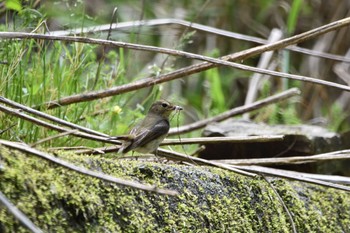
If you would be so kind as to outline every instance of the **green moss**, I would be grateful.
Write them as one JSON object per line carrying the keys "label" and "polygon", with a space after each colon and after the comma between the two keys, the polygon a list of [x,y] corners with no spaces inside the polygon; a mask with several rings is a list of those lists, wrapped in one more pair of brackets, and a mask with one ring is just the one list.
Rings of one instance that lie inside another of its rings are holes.
{"label": "green moss", "polygon": [[[244,232],[291,232],[290,220],[274,191],[266,181],[258,177],[253,179],[217,168],[155,163],[107,158],[100,156],[79,156],[72,154],[61,154],[60,157],[73,163],[106,173],[120,178],[155,184],[161,187],[178,190],[181,195],[175,196],[159,195],[113,184],[76,173],[31,155],[26,155],[0,147],[0,184],[0,190],[37,225],[45,231],[52,232],[161,232],[223,232],[227,231]],[[271,182],[292,214],[298,232],[336,232],[348,230],[350,219],[350,201],[347,193],[307,184],[274,178]],[[8,232],[26,232],[19,224],[3,207],[0,211],[0,230],[4,228]]]}

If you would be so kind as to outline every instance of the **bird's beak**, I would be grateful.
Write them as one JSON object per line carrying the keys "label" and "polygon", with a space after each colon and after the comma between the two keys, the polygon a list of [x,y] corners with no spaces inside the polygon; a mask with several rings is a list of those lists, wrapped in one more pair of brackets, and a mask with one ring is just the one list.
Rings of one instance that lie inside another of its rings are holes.
{"label": "bird's beak", "polygon": [[180,106],[176,106],[175,104],[174,109],[176,111],[180,111],[184,109]]}

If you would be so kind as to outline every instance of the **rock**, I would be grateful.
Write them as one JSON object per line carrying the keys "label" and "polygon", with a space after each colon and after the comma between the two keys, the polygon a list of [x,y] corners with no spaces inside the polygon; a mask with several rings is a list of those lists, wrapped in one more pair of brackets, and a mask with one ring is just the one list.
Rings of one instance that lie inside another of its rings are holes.
{"label": "rock", "polygon": [[[224,170],[210,167],[125,160],[95,156],[87,156],[57,153],[59,157],[75,164],[106,173],[117,177],[156,185],[160,187],[176,190],[181,194],[177,196],[167,196],[116,185],[80,174],[44,160],[35,156],[8,149],[0,145],[0,191],[38,226],[45,232],[214,232],[291,232],[291,221],[293,221],[298,232],[345,232],[349,230],[350,214],[350,195],[346,192],[320,186],[282,179],[270,178],[270,182],[289,210],[293,219],[289,218],[276,193],[264,179],[247,177]],[[24,232],[23,228],[5,208],[0,207],[0,232]]]}
{"label": "rock", "polygon": [[[284,135],[284,141],[263,142],[241,143],[229,143],[205,144],[205,150],[202,151],[199,156],[205,159],[236,159],[259,158],[298,156],[302,156],[311,155],[349,148],[346,146],[347,140],[337,133],[331,132],[324,128],[318,126],[308,125],[273,125],[259,124],[248,121],[232,119],[227,120],[219,123],[214,123],[207,126],[204,130],[203,135],[208,137],[215,136],[233,136],[276,135]],[[286,168],[299,171],[308,172],[316,172],[320,169],[325,170],[315,164],[304,164],[306,165],[288,166],[279,166],[279,168]],[[330,174],[344,174],[347,166],[331,166],[338,169],[329,171]]]}

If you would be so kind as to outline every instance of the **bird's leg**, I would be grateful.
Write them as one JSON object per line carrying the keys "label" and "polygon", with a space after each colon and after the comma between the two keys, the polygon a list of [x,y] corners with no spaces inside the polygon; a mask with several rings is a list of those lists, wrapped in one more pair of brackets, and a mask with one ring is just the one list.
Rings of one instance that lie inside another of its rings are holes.
{"label": "bird's leg", "polygon": [[155,156],[158,163],[161,162],[159,157],[158,156],[158,149],[157,149],[153,152]]}
{"label": "bird's leg", "polygon": [[[132,157],[134,157],[134,151],[132,151]],[[138,160],[137,156],[136,159],[137,160]]]}

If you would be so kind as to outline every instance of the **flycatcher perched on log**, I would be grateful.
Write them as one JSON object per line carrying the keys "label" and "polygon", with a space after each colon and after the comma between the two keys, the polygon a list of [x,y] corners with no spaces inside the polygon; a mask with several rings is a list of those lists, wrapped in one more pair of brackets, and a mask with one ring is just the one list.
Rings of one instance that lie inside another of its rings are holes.
{"label": "flycatcher perched on log", "polygon": [[138,124],[130,131],[129,135],[125,136],[115,137],[117,139],[125,140],[119,149],[118,153],[126,153],[130,151],[136,151],[142,153],[155,153],[159,145],[164,139],[167,135],[170,127],[169,120],[170,114],[174,111],[178,111],[182,110],[182,107],[174,105],[164,100],[160,100],[153,103],[148,113],[142,121]]}

